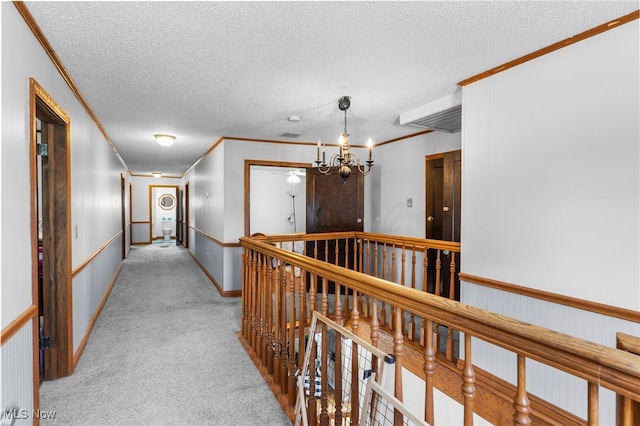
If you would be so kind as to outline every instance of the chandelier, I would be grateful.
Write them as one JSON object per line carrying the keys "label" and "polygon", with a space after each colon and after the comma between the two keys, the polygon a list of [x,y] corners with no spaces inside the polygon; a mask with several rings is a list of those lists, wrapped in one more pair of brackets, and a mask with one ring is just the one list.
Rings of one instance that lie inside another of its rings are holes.
{"label": "chandelier", "polygon": [[347,130],[347,111],[350,106],[350,96],[342,96],[338,102],[338,108],[344,112],[344,130],[339,141],[339,152],[331,157],[327,164],[326,160],[325,145],[318,141],[317,150],[316,168],[322,174],[329,175],[337,169],[339,175],[345,180],[350,176],[353,166],[363,175],[369,175],[374,162],[372,159],[372,141],[370,137],[367,143],[368,151],[368,160],[365,161],[366,166],[362,164],[360,159],[356,153],[352,152],[349,143],[349,134]]}

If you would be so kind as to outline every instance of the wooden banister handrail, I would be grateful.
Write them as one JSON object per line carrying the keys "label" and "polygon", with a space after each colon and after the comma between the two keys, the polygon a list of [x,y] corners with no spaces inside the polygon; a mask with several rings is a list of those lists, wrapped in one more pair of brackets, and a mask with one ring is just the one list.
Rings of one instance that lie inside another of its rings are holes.
{"label": "wooden banister handrail", "polygon": [[[279,249],[264,242],[264,238],[240,238],[242,246],[256,251],[290,265],[337,283],[343,286],[426,319],[431,319],[520,355],[533,359],[633,399],[640,395],[640,357],[635,355],[513,319],[452,300],[398,285],[391,285],[387,281],[291,252]],[[286,240],[303,240],[307,237],[301,234],[293,236],[289,235]]]}

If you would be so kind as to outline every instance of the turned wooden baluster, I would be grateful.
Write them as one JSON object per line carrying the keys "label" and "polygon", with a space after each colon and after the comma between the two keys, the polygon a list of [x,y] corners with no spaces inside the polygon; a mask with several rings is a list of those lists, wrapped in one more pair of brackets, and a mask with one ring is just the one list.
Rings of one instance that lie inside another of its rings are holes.
{"label": "turned wooden baluster", "polygon": [[317,425],[317,399],[315,396],[316,387],[315,384],[315,368],[317,356],[317,344],[315,340],[313,341],[310,340],[308,344],[312,345],[311,348],[310,357],[308,365],[309,373],[309,393],[307,409],[308,424],[315,426]]}
{"label": "turned wooden baluster", "polygon": [[273,303],[272,296],[273,298],[273,269],[271,266],[272,258],[265,256],[265,268],[267,272],[264,292],[265,302],[265,335],[263,353],[263,364],[267,366],[267,370],[269,374],[273,374],[273,352],[272,348],[273,342],[273,319],[272,315]]}
{"label": "turned wooden baluster", "polygon": [[[456,270],[455,253],[450,251],[451,257],[450,266],[449,270],[450,274],[449,287],[449,299],[454,300],[456,296],[455,289],[455,274]],[[446,350],[446,359],[449,361],[453,361],[454,338],[453,340],[454,331],[453,328],[449,326],[448,328]]]}
{"label": "turned wooden baluster", "polygon": [[287,377],[288,373],[287,364],[288,366],[289,346],[287,331],[287,299],[288,291],[287,280],[288,276],[285,265],[281,264],[281,323],[281,334],[280,345],[281,355],[280,360],[281,366],[280,371],[281,377],[280,382],[282,394],[286,394],[288,390],[288,382]]}
{"label": "turned wooden baluster", "polygon": [[276,385],[280,384],[280,368],[281,346],[281,331],[280,331],[282,311],[281,304],[280,266],[276,264],[274,268],[273,279],[272,283],[274,292],[274,310],[275,318],[273,318],[274,326],[274,336],[272,344],[272,369],[274,381]]}
{"label": "turned wooden baluster", "polygon": [[[375,299],[372,299],[372,304],[371,306],[372,310],[370,328],[370,340],[373,347],[378,347],[379,339],[380,335],[379,330],[379,324],[377,316],[377,303]],[[376,376],[376,378],[380,377],[380,371],[379,367],[380,363],[377,356],[372,353],[371,360],[372,369]],[[374,400],[371,401],[372,405],[376,403]],[[375,410],[371,410],[372,414]]]}
{"label": "turned wooden baluster", "polygon": [[322,315],[327,316],[328,316],[328,309],[329,305],[328,298],[328,278],[324,277],[322,277],[322,285],[321,306],[321,311]]}
{"label": "turned wooden baluster", "polygon": [[[349,289],[345,288],[345,295],[344,299],[343,312],[350,312],[350,299],[348,296],[348,290]],[[345,239],[345,258],[344,256],[345,264],[345,268],[348,268],[348,258],[349,248],[348,239]],[[337,254],[339,250],[338,251],[339,240],[336,240],[336,253]],[[336,261],[336,265],[340,264]],[[341,293],[337,293],[336,296],[339,294]],[[336,259],[337,259],[337,255],[336,255]],[[345,324],[340,324],[343,325]]]}
{"label": "turned wooden baluster", "polygon": [[[394,242],[391,249],[391,274],[388,280],[396,284],[396,248]],[[389,310],[390,308],[390,329],[393,331],[398,324],[397,324],[395,320],[395,316],[397,308],[396,305],[390,305]]]}
{"label": "turned wooden baluster", "polygon": [[335,285],[334,311],[335,320],[338,324],[342,326],[344,325],[343,310],[341,292],[341,285],[336,282]]}
{"label": "turned wooden baluster", "polygon": [[[369,275],[371,274],[370,265],[370,249],[368,241],[366,243],[366,249],[364,248],[365,244],[365,240],[363,239],[360,246],[360,258],[361,272]],[[362,313],[365,319],[370,317],[370,312],[369,299],[366,294],[363,293],[361,296],[362,300],[361,307],[362,305]]]}
{"label": "turned wooden baluster", "polygon": [[474,399],[476,391],[475,382],[475,374],[473,368],[471,357],[471,336],[465,332],[465,359],[462,374],[462,391],[464,403],[464,425],[469,426],[473,425]]}
{"label": "turned wooden baluster", "polygon": [[258,303],[257,298],[258,287],[257,283],[258,279],[257,264],[257,258],[259,254],[256,251],[252,257],[251,266],[252,270],[251,275],[251,306],[252,304],[251,313],[251,334],[249,343],[251,347],[254,352],[257,350],[256,346],[258,323],[258,311],[257,307]]}
{"label": "turned wooden baluster", "polygon": [[353,301],[351,315],[350,320],[351,318],[351,324],[352,332],[357,335],[357,333],[359,326],[359,314],[357,301],[358,297],[358,295],[357,291],[353,290],[353,295],[352,293]]}
{"label": "turned wooden baluster", "polygon": [[[395,360],[395,365],[394,395],[399,401],[403,401],[403,397],[402,364],[403,344],[404,341],[401,326],[401,314],[400,309],[395,308],[394,322],[395,324],[394,328],[395,330],[393,340],[394,344],[393,349]],[[403,416],[401,412],[396,409],[394,411],[394,426],[400,426],[403,424]]]}
{"label": "turned wooden baluster", "polygon": [[526,388],[526,359],[523,355],[517,354],[517,389],[513,404],[515,409],[514,416],[514,425],[527,425],[531,424],[530,414],[531,410]]}
{"label": "turned wooden baluster", "polygon": [[[387,258],[387,250],[386,243],[383,243],[382,262],[383,262],[382,267],[382,279],[386,280],[388,271]],[[381,301],[381,305],[380,326],[384,328],[387,324],[387,314],[386,303],[383,301]]]}
{"label": "turned wooden baluster", "polygon": [[[440,277],[441,267],[440,250],[436,248],[436,263],[435,267],[436,271],[435,286],[434,294],[440,297]],[[436,321],[435,325],[436,335],[436,351],[439,353],[441,350],[441,339],[439,325]]]}
{"label": "turned wooden baluster", "polygon": [[598,425],[599,409],[598,405],[599,403],[599,394],[598,396],[599,388],[596,383],[588,382],[588,413],[587,424],[590,426],[594,426]]}
{"label": "turned wooden baluster", "polygon": [[258,275],[257,290],[258,312],[258,319],[257,346],[256,356],[260,359],[262,359],[264,339],[265,337],[265,309],[266,297],[264,292],[265,286],[266,276],[265,255],[260,254],[258,258]]}
{"label": "turned wooden baluster", "polygon": [[378,244],[374,242],[374,258],[373,273],[372,275],[379,278],[379,272],[378,261],[379,253]]}
{"label": "turned wooden baluster", "polygon": [[359,379],[359,368],[358,345],[353,340],[351,343],[351,376],[350,380],[351,384],[350,396],[351,404],[351,408],[350,425],[359,425],[359,415],[360,409],[359,404],[360,400],[359,387],[360,380]]}
{"label": "turned wooden baluster", "polygon": [[345,238],[344,262],[344,267],[348,269],[355,269],[355,262],[354,264],[350,264],[349,259],[350,254],[350,249],[349,238]]}
{"label": "turned wooden baluster", "polygon": [[[428,292],[427,276],[428,270],[428,262],[427,249],[425,246],[424,253],[423,262],[422,287],[422,291],[426,293]],[[420,344],[425,346],[425,319],[423,318],[421,322],[421,331]]]}
{"label": "turned wooden baluster", "polygon": [[246,308],[245,319],[246,324],[244,336],[248,344],[250,342],[251,326],[251,296],[252,292],[251,285],[251,250],[248,250],[245,259],[246,266],[245,285],[243,296],[244,296]]}
{"label": "turned wooden baluster", "polygon": [[[313,272],[310,276],[311,283],[310,281],[309,298],[309,318],[317,308],[317,282],[318,276]],[[317,259],[318,250],[317,249],[317,240],[314,244],[313,257]]]}
{"label": "turned wooden baluster", "polygon": [[241,332],[242,336],[246,339],[247,322],[246,313],[247,295],[248,297],[246,281],[247,275],[246,255],[248,248],[244,247],[242,248],[241,257],[242,272],[241,275],[241,292],[242,296],[241,301]]}
{"label": "turned wooden baluster", "polygon": [[[401,254],[401,276],[400,285],[404,287],[406,286],[406,251],[405,246],[403,243]],[[401,328],[403,335],[405,330],[405,318],[404,311],[399,307],[396,309],[400,309],[401,315]]]}
{"label": "turned wooden baluster", "polygon": [[322,338],[321,343],[321,358],[320,362],[321,366],[320,370],[321,372],[321,402],[320,425],[325,426],[329,426],[328,403],[328,351],[328,336],[326,323],[322,322],[321,327],[321,334]]}
{"label": "turned wooden baluster", "polygon": [[337,332],[335,334],[335,370],[334,374],[335,388],[335,404],[336,408],[335,419],[335,426],[342,425],[343,419],[342,420],[343,398],[343,387],[342,389],[343,380],[342,371],[343,373],[342,360],[342,348],[341,333]]}
{"label": "turned wooden baluster", "polygon": [[[358,262],[358,239],[354,238],[353,241],[353,270],[360,272],[362,272],[362,265],[361,258]],[[364,297],[361,293],[361,297],[357,299],[354,299],[354,303],[358,303],[358,309],[362,314],[364,311],[363,305],[364,301]]]}
{"label": "turned wooden baluster", "polygon": [[[309,273],[309,303],[308,318],[308,322],[304,325],[310,324],[312,317],[313,313],[317,310],[318,306],[317,301],[318,303],[317,288],[317,275],[314,273]],[[302,273],[306,279],[307,274],[303,271]]]}
{"label": "turned wooden baluster", "polygon": [[371,343],[374,347],[378,347],[379,340],[380,334],[379,332],[380,326],[377,313],[377,301],[374,299],[372,299],[371,310],[372,311],[371,316],[370,329],[371,327],[370,333],[370,337]]}
{"label": "turned wooden baluster", "polygon": [[[416,255],[415,246],[412,246],[412,252],[411,261],[412,265],[411,270],[411,288],[416,290]],[[416,336],[416,329],[415,314],[410,312],[409,326],[407,338],[411,341],[415,341]]]}
{"label": "turned wooden baluster", "polygon": [[425,406],[424,419],[428,424],[433,425],[434,423],[434,401],[433,382],[435,371],[435,357],[433,333],[433,322],[431,319],[423,320],[423,331],[425,336],[424,355],[423,353],[424,364],[423,369],[425,376]]}
{"label": "turned wooden baluster", "polygon": [[[364,273],[365,269],[364,268],[364,260],[363,256],[364,250],[363,244],[364,246],[364,240],[360,239],[355,241],[357,241],[356,247],[354,247],[354,254],[356,261],[357,259],[356,265],[359,265],[358,266],[357,270],[362,273]],[[355,248],[357,248],[357,254],[355,249]]]}
{"label": "turned wooden baluster", "polygon": [[296,297],[295,292],[297,288],[295,284],[295,267],[291,264],[289,267],[289,281],[288,285],[289,291],[289,321],[287,353],[288,357],[288,385],[289,405],[293,407],[295,404],[296,393],[295,392],[295,372],[297,368],[295,356],[295,347],[296,315]]}

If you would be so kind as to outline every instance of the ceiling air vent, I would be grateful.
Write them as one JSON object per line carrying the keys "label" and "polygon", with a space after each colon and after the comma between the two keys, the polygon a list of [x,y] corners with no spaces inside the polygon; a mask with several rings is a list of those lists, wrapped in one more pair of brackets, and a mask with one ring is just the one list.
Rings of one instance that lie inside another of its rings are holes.
{"label": "ceiling air vent", "polygon": [[459,92],[452,95],[438,100],[408,112],[404,113],[399,116],[399,124],[412,126],[450,133],[455,133],[461,131],[461,96]]}
{"label": "ceiling air vent", "polygon": [[290,138],[296,138],[300,136],[300,134],[291,133],[287,132],[284,133],[280,135],[283,137]]}
{"label": "ceiling air vent", "polygon": [[449,108],[449,109],[420,118],[407,123],[405,124],[413,126],[451,133],[459,132],[461,129],[461,105]]}

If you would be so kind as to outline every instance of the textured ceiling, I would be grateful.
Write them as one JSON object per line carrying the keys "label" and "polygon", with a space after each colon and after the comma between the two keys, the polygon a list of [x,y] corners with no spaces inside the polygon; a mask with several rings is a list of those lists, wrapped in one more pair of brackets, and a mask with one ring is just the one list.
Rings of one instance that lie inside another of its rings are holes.
{"label": "textured ceiling", "polygon": [[[179,177],[222,136],[271,140],[334,143],[343,129],[343,113],[337,107],[337,99],[345,94],[352,97],[349,120],[352,145],[364,144],[369,136],[377,143],[414,133],[419,129],[397,124],[399,115],[457,92],[457,82],[639,9],[637,1],[432,1],[410,2],[95,2],[29,2],[25,4],[132,173],[146,174],[156,169]],[[162,149],[151,137],[157,132],[177,135],[174,146]],[[287,122],[289,115],[300,115],[300,122]],[[284,133],[300,134],[297,138],[283,137]]]}

